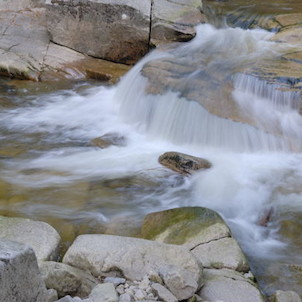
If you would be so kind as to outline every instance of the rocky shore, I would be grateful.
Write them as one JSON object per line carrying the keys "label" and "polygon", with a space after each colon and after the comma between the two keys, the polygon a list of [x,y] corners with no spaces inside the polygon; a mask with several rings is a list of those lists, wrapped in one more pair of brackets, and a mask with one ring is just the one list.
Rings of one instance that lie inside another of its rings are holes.
{"label": "rocky shore", "polygon": [[[148,214],[143,221],[139,238],[135,238],[116,235],[86,234],[78,236],[64,255],[59,255],[60,237],[56,230],[46,223],[22,218],[0,217],[0,298],[2,302],[22,301],[49,302],[116,302],[153,301],[172,302],[183,301],[192,302],[201,301],[216,302],[220,301],[229,302],[268,302],[259,289],[245,257],[225,222],[217,213],[206,208],[195,207],[173,209]],[[301,301],[298,295],[293,292],[277,291],[270,301],[281,302],[297,302]]]}

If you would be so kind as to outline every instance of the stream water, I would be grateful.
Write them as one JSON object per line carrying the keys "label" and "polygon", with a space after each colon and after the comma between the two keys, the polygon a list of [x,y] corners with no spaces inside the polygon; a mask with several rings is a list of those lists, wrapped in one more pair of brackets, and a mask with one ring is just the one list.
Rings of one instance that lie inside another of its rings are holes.
{"label": "stream water", "polygon": [[[210,70],[217,65],[225,72],[224,64],[236,61],[237,67],[253,57],[278,56],[285,49],[268,40],[273,34],[262,30],[248,30],[229,28],[217,29],[209,25],[199,25],[197,37],[191,42],[163,51],[154,51],[140,62],[115,86],[107,86],[96,83],[79,82],[70,87],[57,87],[52,91],[43,91],[43,84],[26,83],[21,87],[1,78],[0,123],[0,212],[5,215],[28,217],[49,222],[60,232],[67,246],[77,234],[93,232],[97,233],[110,232],[120,224],[131,233],[145,214],[155,211],[182,206],[206,206],[219,212],[226,220],[250,260],[252,268],[264,292],[269,294],[278,289],[295,290],[302,294],[301,222],[302,212],[302,157],[301,152],[302,118],[298,113],[300,97],[297,93],[279,91],[259,80],[242,74],[230,75],[233,85],[231,95],[241,111],[253,121],[246,124],[212,115],[196,102],[185,99],[181,92],[169,89],[160,95],[146,95],[148,80],[140,74],[143,67],[155,60],[187,57],[191,66],[196,66],[192,78],[205,62]],[[174,150],[205,158],[213,163],[213,167],[189,177],[181,176],[160,166],[157,159],[161,153]],[[91,139],[108,134],[117,138],[119,145],[101,149],[90,144]],[[267,225],[261,225],[261,221],[269,212],[271,217]]]}

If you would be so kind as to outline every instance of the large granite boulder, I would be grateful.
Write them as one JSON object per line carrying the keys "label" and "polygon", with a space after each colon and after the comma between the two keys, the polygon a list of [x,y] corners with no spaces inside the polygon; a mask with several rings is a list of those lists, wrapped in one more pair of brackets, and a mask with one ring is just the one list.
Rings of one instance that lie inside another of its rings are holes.
{"label": "large granite boulder", "polygon": [[14,242],[4,239],[0,239],[0,302],[45,302],[49,301],[47,291],[44,283],[40,275],[36,258],[33,250],[28,246],[21,243]]}
{"label": "large granite boulder", "polygon": [[190,250],[204,267],[213,268],[227,268],[246,273],[249,269],[249,265],[241,249],[235,239],[231,237],[231,232],[219,214],[209,209],[200,207],[184,207],[158,212],[148,214],[145,218],[142,225],[142,235],[144,238],[151,239],[161,242],[172,244],[182,245]]}
{"label": "large granite boulder", "polygon": [[198,294],[203,300],[208,301],[238,302],[263,302],[265,301],[263,296],[255,284],[251,281],[239,273],[232,270],[219,270],[205,269],[205,275],[206,279],[205,284]]}
{"label": "large granite boulder", "polygon": [[47,27],[51,36],[51,40],[57,43],[94,57],[103,58],[112,61],[130,64],[135,62],[147,53],[149,49],[149,37],[151,6],[151,0],[137,0],[133,1],[123,0],[118,0],[114,1],[106,0],[99,1],[93,0],[84,1],[56,0],[49,0],[47,3]]}
{"label": "large granite boulder", "polygon": [[167,288],[180,300],[189,299],[202,286],[202,272],[200,266],[195,258],[189,251],[182,247],[173,245],[169,245],[152,241],[134,238],[104,235],[80,235],[68,250],[63,259],[63,263],[85,270],[89,271],[95,276],[100,276],[114,273],[122,276],[129,280],[140,280],[151,271],[159,273]]}
{"label": "large granite boulder", "polygon": [[60,241],[60,237],[56,230],[51,226],[46,223],[23,218],[12,218],[0,216],[0,238],[6,239],[29,245],[34,251],[38,260],[41,261],[48,260],[52,260],[57,258]]}

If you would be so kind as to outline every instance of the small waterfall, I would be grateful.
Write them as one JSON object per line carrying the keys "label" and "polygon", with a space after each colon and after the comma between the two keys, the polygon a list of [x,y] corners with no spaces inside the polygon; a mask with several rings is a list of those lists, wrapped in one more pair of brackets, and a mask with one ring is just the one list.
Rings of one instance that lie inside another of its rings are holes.
{"label": "small waterfall", "polygon": [[[300,150],[301,146],[289,139],[297,140],[302,121],[298,111],[300,96],[297,92],[288,92],[280,90],[277,85],[268,84],[251,76],[236,72],[241,66],[252,63],[260,57],[274,56],[278,55],[278,45],[268,40],[272,35],[262,30],[220,29],[216,29],[209,25],[200,25],[197,30],[197,36],[194,40],[179,47],[165,52],[155,51],[143,60],[123,79],[117,89],[116,98],[122,100],[121,111],[126,120],[135,123],[151,137],[161,138],[175,143],[207,147],[221,148],[232,151],[248,152],[261,151],[287,151],[293,148]],[[174,69],[167,77],[155,82],[155,86],[166,86],[160,93],[148,94],[149,80],[142,75],[142,69],[151,62],[158,61],[159,69],[161,60],[164,64],[168,59],[177,65],[180,61],[182,66],[186,63],[193,68],[192,72],[179,76]],[[234,89],[228,102],[239,112],[239,118],[216,116],[210,113],[205,102],[217,108],[223,114],[224,107],[220,107],[220,100],[224,93],[223,87],[227,81],[233,85]],[[207,77],[214,74],[216,78],[222,77],[221,81],[217,79],[217,87],[211,86],[198,88],[199,83],[208,81]],[[193,98],[186,92],[198,89],[201,100]],[[178,80],[175,85],[169,77]],[[246,123],[240,121],[246,119]]]}

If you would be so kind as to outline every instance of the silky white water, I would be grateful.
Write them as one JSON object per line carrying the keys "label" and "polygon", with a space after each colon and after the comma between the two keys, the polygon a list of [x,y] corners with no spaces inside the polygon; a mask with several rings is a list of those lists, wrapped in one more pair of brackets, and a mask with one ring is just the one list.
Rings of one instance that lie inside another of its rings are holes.
{"label": "silky white water", "polygon": [[[1,111],[0,116],[2,132],[1,139],[5,140],[8,135],[16,135],[20,141],[35,133],[43,133],[43,144],[53,147],[34,149],[22,156],[1,159],[1,179],[24,190],[36,190],[36,196],[19,203],[16,211],[29,217],[40,218],[44,212],[51,216],[69,219],[80,219],[87,218],[105,222],[117,216],[130,215],[142,216],[150,212],[182,206],[204,206],[216,210],[224,217],[247,254],[253,261],[253,266],[260,271],[268,263],[287,263],[294,260],[294,264],[302,264],[301,256],[293,252],[278,232],[283,213],[293,212],[302,214],[302,193],[299,186],[302,179],[302,155],[298,152],[292,152],[293,144],[296,151],[300,151],[300,145],[295,142],[301,138],[302,119],[298,112],[299,95],[293,93],[279,92],[259,81],[240,74],[230,74],[234,84],[233,97],[245,114],[253,117],[255,125],[237,122],[212,115],[198,103],[180,96],[182,91],[168,91],[161,95],[146,95],[145,89],[149,81],[139,73],[146,63],[175,56],[188,60],[198,68],[198,63],[220,66],[225,71],[223,64],[244,64],[252,58],[268,55],[277,55],[281,48],[268,40],[272,35],[261,30],[247,31],[239,29],[216,29],[208,25],[201,25],[198,29],[198,36],[191,42],[166,51],[154,51],[140,62],[114,87],[96,87],[81,92],[77,90],[61,91],[29,98],[22,106]],[[45,198],[43,189],[50,188],[54,191],[88,183],[90,187],[97,181],[109,181],[129,177],[136,177],[146,180],[149,185],[145,183],[119,187],[112,193],[88,194],[84,205],[75,209],[69,206],[70,201],[54,202],[51,192]],[[214,165],[210,170],[200,172],[188,177],[180,176],[160,166],[158,156],[167,151],[178,151],[208,159]],[[89,144],[90,140],[109,133],[123,137],[124,145],[100,149]],[[270,211],[275,219],[266,226],[260,223]],[[207,56],[199,60],[206,52]]]}

